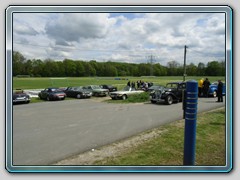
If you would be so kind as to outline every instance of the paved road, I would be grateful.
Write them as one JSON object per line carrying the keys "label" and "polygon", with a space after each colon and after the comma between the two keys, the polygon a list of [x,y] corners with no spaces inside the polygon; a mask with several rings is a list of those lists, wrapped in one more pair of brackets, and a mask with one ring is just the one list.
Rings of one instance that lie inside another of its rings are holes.
{"label": "paved road", "polygon": [[[180,103],[169,106],[162,104],[152,104],[148,103],[140,104],[114,104],[99,102],[99,99],[80,99],[82,100],[59,101],[29,104],[27,105],[13,105],[13,165],[48,165],[70,156],[120,140],[139,133],[182,118],[182,104]],[[226,103],[216,103],[216,98],[199,98],[198,112],[206,111],[212,109],[224,106]]]}

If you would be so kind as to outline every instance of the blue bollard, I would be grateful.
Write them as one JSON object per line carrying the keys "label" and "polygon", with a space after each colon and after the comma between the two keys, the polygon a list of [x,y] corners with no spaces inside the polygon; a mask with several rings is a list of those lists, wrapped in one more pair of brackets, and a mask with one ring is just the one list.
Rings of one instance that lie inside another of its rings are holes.
{"label": "blue bollard", "polygon": [[185,123],[184,142],[184,158],[183,165],[187,165],[192,166],[190,165],[195,165],[195,154],[196,134],[196,129],[197,113],[198,93],[198,85],[197,81],[191,80],[192,81],[187,81],[186,84],[185,111]]}

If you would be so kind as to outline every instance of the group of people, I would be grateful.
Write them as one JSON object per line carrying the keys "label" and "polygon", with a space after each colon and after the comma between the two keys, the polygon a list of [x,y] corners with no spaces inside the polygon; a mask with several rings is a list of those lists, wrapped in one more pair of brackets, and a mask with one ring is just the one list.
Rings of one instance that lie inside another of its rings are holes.
{"label": "group of people", "polygon": [[136,88],[136,84],[137,85],[137,89],[142,89],[146,90],[154,84],[150,82],[145,82],[141,80],[137,81],[136,83],[134,82],[132,82],[128,81],[127,86],[134,88]]}
{"label": "group of people", "polygon": [[[211,84],[208,78],[207,78],[204,80],[203,78],[199,80],[198,85],[198,90],[199,96],[201,96],[208,97],[208,93],[210,85]],[[223,97],[222,93],[224,92],[222,92],[223,88],[223,82],[222,84],[221,80],[218,80],[217,96],[218,98],[217,102],[223,102]]]}
{"label": "group of people", "polygon": [[198,90],[199,96],[201,96],[208,97],[208,93],[210,85],[211,84],[209,80],[208,79],[207,77],[205,80],[203,78],[199,80],[198,85]]}

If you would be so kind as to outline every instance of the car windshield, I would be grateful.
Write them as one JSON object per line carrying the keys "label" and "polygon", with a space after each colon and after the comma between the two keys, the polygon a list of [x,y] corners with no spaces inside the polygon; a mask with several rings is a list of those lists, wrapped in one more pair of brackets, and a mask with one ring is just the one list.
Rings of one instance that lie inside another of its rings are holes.
{"label": "car windshield", "polygon": [[164,87],[160,86],[152,86],[148,89],[162,89]]}
{"label": "car windshield", "polygon": [[13,90],[14,95],[15,94],[18,94],[23,93],[23,90]]}
{"label": "car windshield", "polygon": [[178,86],[179,85],[174,83],[170,83],[166,85],[166,88],[177,88]]}
{"label": "car windshield", "polygon": [[218,85],[218,82],[213,82],[212,85]]}
{"label": "car windshield", "polygon": [[86,89],[85,87],[81,86],[77,88],[79,89],[77,90],[81,90]]}
{"label": "car windshield", "polygon": [[43,91],[51,92],[54,92],[59,90],[60,89],[52,88],[48,88]]}
{"label": "car windshield", "polygon": [[93,88],[91,89],[100,89],[100,86],[95,85],[91,87]]}
{"label": "car windshield", "polygon": [[123,91],[129,91],[131,89],[129,88],[131,87],[127,86],[123,88]]}
{"label": "car windshield", "polygon": [[73,87],[72,89],[73,91],[77,91],[80,90],[80,87]]}

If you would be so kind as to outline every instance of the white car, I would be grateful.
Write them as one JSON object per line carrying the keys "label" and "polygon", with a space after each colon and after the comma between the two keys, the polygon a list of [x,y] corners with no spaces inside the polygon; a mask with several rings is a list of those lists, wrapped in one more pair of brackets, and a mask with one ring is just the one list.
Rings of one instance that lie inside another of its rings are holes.
{"label": "white car", "polygon": [[123,100],[127,99],[130,95],[135,94],[143,93],[145,91],[141,90],[136,90],[136,89],[132,87],[126,86],[122,91],[118,91],[112,92],[109,94],[110,96],[113,100],[116,99],[123,99]]}

